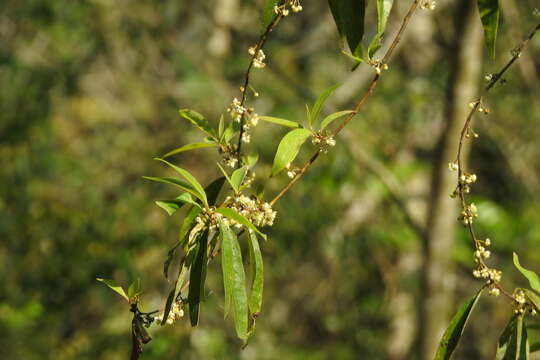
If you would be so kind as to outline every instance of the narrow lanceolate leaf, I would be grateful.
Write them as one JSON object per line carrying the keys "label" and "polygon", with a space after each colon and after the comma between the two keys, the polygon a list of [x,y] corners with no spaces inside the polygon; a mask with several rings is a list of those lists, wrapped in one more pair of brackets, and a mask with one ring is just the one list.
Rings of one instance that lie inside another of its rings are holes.
{"label": "narrow lanceolate leaf", "polygon": [[249,308],[252,315],[257,315],[261,312],[263,292],[264,283],[263,266],[263,260],[257,237],[254,232],[248,231],[249,235],[249,249],[251,268],[251,275],[252,279],[251,290],[249,298]]}
{"label": "narrow lanceolate leaf", "polygon": [[319,96],[314,104],[312,109],[311,109],[308,121],[309,121],[309,127],[312,128],[314,123],[317,121],[319,115],[322,108],[322,107],[328,98],[340,85],[336,85],[327,89]]}
{"label": "narrow lanceolate leaf", "polygon": [[364,33],[364,24],[366,1],[364,0],[329,0],[329,5],[340,35],[345,38],[349,46],[351,53],[356,54],[357,50],[361,47],[361,43]]}
{"label": "narrow lanceolate leaf", "polygon": [[394,0],[377,0],[377,9],[378,19],[377,32],[370,44],[368,48],[368,55],[371,59],[379,49],[381,45],[381,42],[385,32],[386,28],[387,20],[393,5]]}
{"label": "narrow lanceolate leaf", "polygon": [[232,175],[231,176],[231,182],[233,183],[233,187],[239,190],[244,180],[248,170],[245,166],[234,171]]}
{"label": "narrow lanceolate leaf", "polygon": [[178,111],[180,115],[189,121],[198,128],[205,133],[218,142],[218,137],[214,129],[212,129],[208,122],[203,115],[195,111],[188,109],[182,109]]}
{"label": "narrow lanceolate leaf", "polygon": [[197,207],[202,208],[198,203],[194,201],[189,193],[185,193],[173,200],[168,200],[156,201],[156,204],[167,212],[171,216],[185,204],[190,204]]}
{"label": "narrow lanceolate leaf", "polygon": [[225,293],[225,297],[230,299],[233,311],[236,332],[238,337],[245,341],[247,340],[248,320],[248,308],[245,279],[245,274],[242,259],[242,255],[239,243],[235,234],[226,224],[220,221],[220,231],[222,251],[222,265]]}
{"label": "narrow lanceolate leaf", "polygon": [[264,4],[262,16],[261,32],[265,32],[270,24],[272,23],[276,16],[276,14],[273,8],[281,2],[280,0],[266,0]]}
{"label": "narrow lanceolate leaf", "polygon": [[503,331],[499,339],[496,354],[496,360],[528,360],[530,351],[527,333],[523,314],[519,315],[514,315],[509,322]]}
{"label": "narrow lanceolate leaf", "polygon": [[174,178],[166,177],[153,177],[143,176],[144,179],[157,182],[161,182],[169,184],[174,185],[191,194],[197,198],[201,199],[202,196],[198,190],[194,188],[188,183],[182,180]]}
{"label": "narrow lanceolate leaf", "polygon": [[197,249],[194,262],[191,267],[188,300],[191,324],[193,326],[197,326],[199,319],[199,313],[200,303],[204,295],[204,287],[206,278],[207,262],[207,254],[208,232],[204,232],[198,240]]}
{"label": "narrow lanceolate leaf", "polygon": [[198,194],[197,198],[201,200],[205,206],[208,206],[208,203],[205,191],[203,187],[193,175],[186,170],[171,163],[163,159],[157,158],[155,159],[164,163],[173,169],[178,173],[196,190]]}
{"label": "narrow lanceolate leaf", "polygon": [[300,124],[296,122],[289,120],[275,117],[265,116],[260,116],[259,119],[268,122],[291,128],[296,128],[300,127]]}
{"label": "narrow lanceolate leaf", "polygon": [[444,360],[449,359],[457,346],[471,313],[475,306],[481,294],[482,290],[481,290],[460,307],[458,311],[454,316],[451,321],[442,338],[436,353],[435,360]]}
{"label": "narrow lanceolate leaf", "polygon": [[354,113],[354,111],[350,110],[344,110],[346,111],[341,111],[331,114],[324,118],[321,124],[320,130],[323,130],[328,126],[334,121],[344,116]]}
{"label": "narrow lanceolate leaf", "polygon": [[488,49],[490,55],[494,58],[496,51],[496,43],[498,31],[500,17],[500,13],[499,0],[477,0],[478,7],[482,24],[484,29],[485,42]]}
{"label": "narrow lanceolate leaf", "polygon": [[240,192],[239,191],[238,186],[237,188],[231,179],[231,178],[227,173],[225,169],[218,163],[217,164],[217,165],[220,170],[231,187],[234,191],[236,193]]}
{"label": "narrow lanceolate leaf", "polygon": [[232,220],[233,220],[251,230],[255,232],[259,235],[264,239],[266,240],[267,236],[261,232],[247,219],[245,217],[234,210],[230,208],[219,208],[214,211],[221,214]]}
{"label": "narrow lanceolate leaf", "polygon": [[274,159],[272,170],[272,176],[276,175],[280,172],[289,164],[295,159],[299,152],[300,148],[304,143],[311,135],[311,131],[301,128],[303,129],[296,129],[291,131],[284,136],[279,145]]}
{"label": "narrow lanceolate leaf", "polygon": [[160,157],[164,159],[171,156],[177,154],[187,151],[196,149],[213,147],[217,147],[218,145],[217,143],[213,142],[203,142],[201,143],[197,143],[189,144],[173,150]]}
{"label": "narrow lanceolate leaf", "polygon": [[515,253],[513,253],[513,261],[515,266],[528,281],[532,289],[540,293],[540,280],[537,274],[536,273],[521,266],[518,255]]}
{"label": "narrow lanceolate leaf", "polygon": [[127,301],[129,301],[129,298],[124,289],[113,280],[98,278],[96,280],[105,284],[106,285],[121,296]]}

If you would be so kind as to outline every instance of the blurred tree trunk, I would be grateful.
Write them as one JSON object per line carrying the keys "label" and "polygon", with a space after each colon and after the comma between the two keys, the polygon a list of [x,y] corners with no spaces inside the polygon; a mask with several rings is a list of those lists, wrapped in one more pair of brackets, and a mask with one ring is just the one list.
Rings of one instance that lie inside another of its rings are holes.
{"label": "blurred tree trunk", "polygon": [[441,134],[434,164],[430,206],[427,221],[427,230],[424,244],[423,293],[421,307],[420,358],[424,360],[433,359],[439,342],[451,316],[455,279],[451,262],[452,246],[454,242],[458,203],[449,197],[456,185],[456,175],[448,170],[448,163],[455,160],[460,132],[469,110],[468,104],[477,97],[481,75],[482,53],[482,31],[474,2],[463,0],[458,3],[456,11],[456,39],[450,54],[455,54],[447,96],[445,115],[445,128]]}

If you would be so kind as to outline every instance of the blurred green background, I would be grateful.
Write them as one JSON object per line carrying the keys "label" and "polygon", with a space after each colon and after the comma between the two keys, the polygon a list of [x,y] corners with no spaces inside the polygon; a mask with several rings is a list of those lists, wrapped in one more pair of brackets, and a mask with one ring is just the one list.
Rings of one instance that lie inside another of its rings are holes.
{"label": "blurred green background", "polygon": [[[94,278],[112,278],[126,284],[140,276],[143,287],[142,309],[149,310],[162,306],[169,286],[162,275],[162,262],[176,238],[181,215],[169,217],[153,203],[176,194],[170,188],[142,180],[143,175],[164,176],[167,170],[151,159],[178,146],[201,139],[201,135],[176,114],[179,108],[194,108],[215,124],[238,91],[248,60],[247,48],[258,40],[261,1],[245,0],[173,1],[127,0],[3,0],[0,4],[0,353],[5,360],[64,359],[128,359],[130,348],[130,314],[124,302]],[[457,131],[451,125],[464,120],[463,114],[486,73],[495,72],[534,23],[534,0],[502,0],[504,11],[496,60],[487,57],[475,8],[468,9],[468,1],[439,0],[435,11],[420,11],[414,20],[372,99],[331,152],[320,159],[301,182],[277,205],[278,219],[263,247],[266,279],[263,310],[250,346],[241,351],[230,320],[223,320],[220,262],[210,265],[207,284],[208,300],[203,304],[200,327],[191,329],[187,318],[172,327],[151,328],[154,339],[145,349],[142,359],[429,359],[425,338],[440,339],[440,333],[426,330],[439,315],[447,322],[459,302],[474,293],[481,284],[471,278],[472,252],[467,236],[458,224],[455,205],[438,208],[453,190],[440,179],[449,178],[445,150]],[[510,288],[525,284],[511,265],[511,251],[518,251],[525,266],[540,271],[540,148],[537,141],[540,135],[540,40],[538,36],[486,102],[492,113],[478,118],[475,128],[481,135],[471,149],[470,165],[480,178],[473,191],[480,212],[479,229],[494,242],[492,263],[504,270],[503,284]],[[253,84],[261,96],[253,103],[258,113],[302,120],[305,106],[330,85],[343,83],[325,110],[351,109],[374,72],[364,64],[351,74],[349,60],[340,53],[339,40],[325,1],[303,1],[304,12],[286,18],[272,34],[267,47],[268,67],[254,72]],[[456,358],[492,359],[497,338],[513,308],[504,299],[482,298]],[[262,182],[269,174],[273,153],[285,129],[262,123],[254,131],[250,149],[261,153],[257,179]],[[218,154],[211,150],[197,150],[173,158],[207,184],[218,175]],[[410,2],[395,1],[386,41],[394,34]],[[272,197],[286,182],[285,175],[271,180],[266,191]],[[366,36],[375,34],[376,16],[369,4]],[[452,230],[437,234],[425,230],[441,220]],[[433,290],[425,278],[435,270],[443,287]],[[440,308],[428,305],[434,290],[443,303]]]}

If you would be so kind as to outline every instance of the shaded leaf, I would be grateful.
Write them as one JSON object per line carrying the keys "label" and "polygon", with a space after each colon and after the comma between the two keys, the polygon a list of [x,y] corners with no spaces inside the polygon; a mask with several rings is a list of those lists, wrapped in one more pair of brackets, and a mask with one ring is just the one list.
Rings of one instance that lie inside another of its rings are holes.
{"label": "shaded leaf", "polygon": [[166,158],[176,154],[191,150],[203,148],[213,147],[217,147],[218,145],[217,143],[213,142],[205,142],[203,143],[197,143],[189,144],[173,150],[160,157],[162,158]]}
{"label": "shaded leaf", "polygon": [[532,289],[540,293],[540,280],[537,274],[536,273],[521,266],[518,255],[515,253],[513,253],[513,261],[515,266],[528,281]]}
{"label": "shaded leaf", "polygon": [[528,360],[529,356],[529,347],[526,329],[523,317],[523,315],[514,315],[510,320],[500,336],[498,343],[496,355],[496,360]]}
{"label": "shaded leaf", "polygon": [[261,32],[264,33],[268,27],[273,21],[275,19],[276,15],[274,11],[274,7],[280,3],[280,0],[266,0],[264,4],[262,16]]}
{"label": "shaded leaf", "polygon": [[259,119],[268,122],[292,128],[298,128],[302,126],[298,123],[290,120],[274,117],[266,116],[260,116]]}
{"label": "shaded leaf", "polygon": [[331,114],[324,118],[321,124],[320,130],[323,130],[328,126],[334,121],[344,116],[354,113],[354,111],[350,110],[344,110],[346,111],[341,111]]}
{"label": "shaded leaf", "polygon": [[309,127],[312,128],[314,123],[316,122],[322,108],[322,107],[328,98],[340,85],[335,85],[325,90],[317,99],[313,106],[313,107],[310,112],[310,116],[308,120],[309,122]]}
{"label": "shaded leaf", "polygon": [[203,115],[195,111],[188,109],[182,109],[178,111],[180,115],[191,122],[194,125],[202,131],[209,135],[214,140],[218,141],[217,135]]}
{"label": "shaded leaf", "polygon": [[302,128],[293,130],[286,134],[281,140],[277,150],[275,156],[272,169],[272,176],[274,176],[280,172],[289,164],[295,159],[299,152],[300,148],[304,143],[311,135],[310,131]]}
{"label": "shaded leaf", "polygon": [[500,15],[499,0],[477,0],[478,10],[479,8],[480,18],[483,26],[484,32],[485,42],[489,53],[494,59],[496,51],[496,43],[499,24],[500,19]]}
{"label": "shaded leaf", "polygon": [[220,165],[222,164],[217,163],[217,165],[222,173],[223,173],[224,177],[227,181],[235,193],[238,193],[239,191],[238,187],[234,184],[231,178],[227,173],[225,169]]}
{"label": "shaded leaf", "polygon": [[352,53],[356,55],[357,49],[361,46],[361,42],[364,34],[364,25],[366,1],[364,0],[329,0],[329,5],[340,35],[345,38]]}
{"label": "shaded leaf", "polygon": [[173,169],[178,173],[191,185],[193,189],[195,189],[197,193],[196,197],[202,201],[205,206],[208,206],[208,202],[206,196],[206,194],[202,186],[194,176],[186,170],[171,163],[163,159],[157,158],[155,159],[164,163]]}
{"label": "shaded leaf", "polygon": [[197,245],[195,248],[196,252],[194,263],[191,267],[188,298],[191,326],[197,326],[199,319],[200,302],[204,296],[204,287],[206,278],[207,264],[207,255],[208,233],[207,231],[199,237]]}
{"label": "shaded leaf", "polygon": [[248,239],[251,268],[251,275],[252,279],[251,290],[249,298],[249,308],[251,313],[255,315],[260,313],[262,305],[263,289],[264,285],[263,262],[262,256],[257,237],[252,231],[248,231]]}
{"label": "shaded leaf", "polygon": [[435,356],[435,360],[444,360],[449,359],[457,346],[462,335],[470,315],[476,304],[483,290],[481,290],[462,305],[452,319],[441,340]]}
{"label": "shaded leaf", "polygon": [[123,288],[119,285],[113,280],[98,278],[96,280],[105,284],[106,285],[125,299],[125,300],[129,302],[129,298]]}
{"label": "shaded leaf", "polygon": [[267,236],[261,232],[247,219],[245,217],[234,210],[230,208],[219,208],[214,211],[227,217],[228,218],[233,220],[240,224],[244,225],[247,228],[252,230],[266,240]]}
{"label": "shaded leaf", "polygon": [[533,344],[530,347],[530,352],[536,352],[540,350],[540,342],[537,342]]}
{"label": "shaded leaf", "polygon": [[523,289],[524,292],[527,298],[530,302],[538,314],[540,314],[540,296],[539,296],[535,293],[532,291],[528,289]]}
{"label": "shaded leaf", "polygon": [[220,221],[220,229],[222,252],[222,265],[225,294],[225,298],[231,302],[233,311],[236,332],[238,337],[245,341],[247,340],[248,318],[248,307],[245,283],[245,274],[242,259],[241,249],[235,233],[224,223]]}

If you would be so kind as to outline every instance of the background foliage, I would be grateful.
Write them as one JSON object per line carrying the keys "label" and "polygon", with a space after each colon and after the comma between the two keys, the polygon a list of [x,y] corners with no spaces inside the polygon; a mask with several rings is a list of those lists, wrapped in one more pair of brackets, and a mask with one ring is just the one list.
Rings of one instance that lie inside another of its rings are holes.
{"label": "background foliage", "polygon": [[[141,177],[163,171],[151,158],[182,144],[199,140],[199,134],[177,115],[178,108],[193,107],[215,121],[235,95],[247,62],[247,47],[257,39],[260,2],[228,0],[202,2],[126,0],[119,1],[9,0],[0,3],[0,264],[0,334],[0,347],[8,359],[118,359],[128,357],[130,315],[124,303],[95,281],[98,276],[128,282],[140,276],[144,288],[142,307],[147,311],[161,306],[168,287],[161,275],[163,258],[177,235],[177,219],[167,217],[152,201],[172,195],[165,187],[143,181]],[[187,319],[173,327],[154,330],[155,339],[142,358],[265,359],[298,359],[415,358],[420,326],[422,242],[406,222],[372,163],[385,167],[402,185],[404,199],[422,219],[430,200],[431,173],[440,144],[436,141],[443,128],[445,99],[458,31],[454,22],[456,2],[440,0],[436,12],[423,12],[415,19],[400,50],[366,111],[352,123],[347,135],[278,206],[278,220],[262,250],[265,258],[265,304],[252,343],[241,351],[230,323],[222,321],[219,263],[212,263],[207,284],[211,291],[198,328],[192,330]],[[512,267],[512,250],[529,269],[540,270],[540,226],[537,202],[540,191],[539,135],[540,40],[536,37],[525,60],[508,75],[506,85],[497,87],[489,99],[492,114],[478,123],[482,137],[474,144],[471,161],[481,180],[476,192],[480,215],[479,224],[494,237],[494,254],[510,285],[524,283]],[[297,119],[304,118],[304,106],[330,85],[345,82],[332,98],[328,110],[349,109],[374,69],[362,65],[350,76],[350,61],[340,53],[332,18],[324,2],[305,2],[303,15],[286,20],[276,31],[267,48],[269,64],[266,70],[255,74],[254,85],[262,95],[256,104],[259,113]],[[508,318],[509,308],[483,298],[457,354],[463,358],[491,358],[495,341]],[[498,43],[499,58],[484,60],[484,73],[493,72],[533,23],[533,1],[502,1],[504,13]],[[457,265],[447,270],[460,278],[456,291],[461,299],[471,297],[476,286],[470,274],[472,259],[466,233],[459,233],[452,254]],[[212,152],[197,151],[178,156],[184,165],[206,183],[217,176]],[[263,123],[255,130],[258,140],[253,146],[259,150],[269,174],[275,146],[285,130]],[[389,21],[389,31],[395,31],[407,4],[399,1]],[[368,7],[366,35],[377,33],[375,9]],[[267,192],[276,192],[286,180],[276,177]]]}

